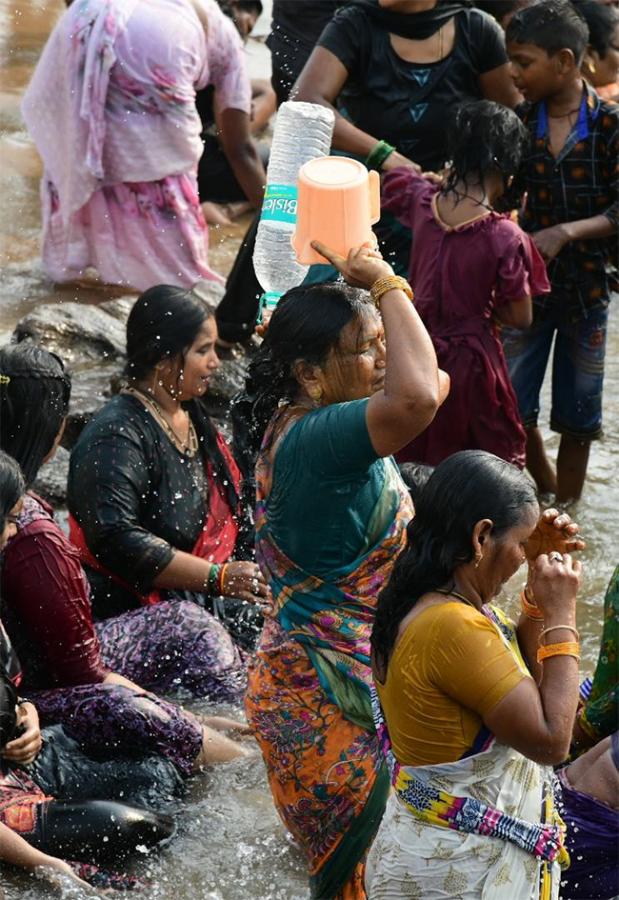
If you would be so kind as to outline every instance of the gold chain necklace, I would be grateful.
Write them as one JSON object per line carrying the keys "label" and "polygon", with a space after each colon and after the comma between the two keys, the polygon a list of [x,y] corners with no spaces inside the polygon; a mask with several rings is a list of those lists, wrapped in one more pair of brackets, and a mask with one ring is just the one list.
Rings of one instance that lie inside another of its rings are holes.
{"label": "gold chain necklace", "polygon": [[466,597],[462,594],[454,590],[448,590],[444,589],[436,588],[434,592],[447,596],[452,596],[470,606],[478,610],[478,608],[473,601]]}
{"label": "gold chain necklace", "polygon": [[160,405],[152,396],[138,388],[134,387],[127,387],[122,392],[128,394],[135,396],[146,405],[153,416],[158,422],[166,433],[174,445],[186,456],[193,457],[197,453],[198,447],[198,440],[194,425],[188,413],[185,413],[188,420],[188,430],[187,441],[183,441],[176,431],[166,418],[164,411]]}

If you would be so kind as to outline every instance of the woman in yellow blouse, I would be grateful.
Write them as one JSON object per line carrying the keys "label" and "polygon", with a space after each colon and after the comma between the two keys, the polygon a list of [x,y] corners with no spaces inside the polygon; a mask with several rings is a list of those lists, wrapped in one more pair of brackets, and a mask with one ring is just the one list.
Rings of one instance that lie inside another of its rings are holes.
{"label": "woman in yellow blouse", "polygon": [[[366,883],[370,900],[403,897],[525,900],[558,897],[559,865],[567,863],[562,830],[553,808],[552,766],[567,758],[578,695],[578,633],[575,628],[575,602],[581,568],[566,552],[584,547],[569,516],[548,509],[541,517],[531,480],[511,465],[484,451],[465,451],[452,456],[438,466],[421,493],[415,517],[408,528],[408,540],[379,599],[372,641],[375,684],[374,716],[395,789],[368,861]],[[526,560],[529,564],[528,580],[522,596],[523,612],[516,627],[493,602],[501,588]]]}

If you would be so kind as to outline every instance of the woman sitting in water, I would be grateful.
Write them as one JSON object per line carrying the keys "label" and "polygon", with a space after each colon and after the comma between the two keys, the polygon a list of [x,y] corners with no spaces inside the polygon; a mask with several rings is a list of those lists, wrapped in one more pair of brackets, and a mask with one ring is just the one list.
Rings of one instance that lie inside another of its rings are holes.
{"label": "woman sitting in water", "polygon": [[[184,777],[206,764],[243,755],[244,749],[173,704],[165,702],[146,690],[172,691],[183,687],[194,693],[228,701],[238,700],[245,683],[244,670],[227,633],[208,613],[188,601],[164,603],[125,614],[93,628],[88,584],[76,551],[54,519],[51,507],[31,492],[24,493],[13,513],[13,533],[4,550],[1,577],[1,615],[23,666],[23,685],[34,698],[46,723],[62,723],[84,748],[100,752],[101,735],[106,736],[108,757],[151,753],[171,760]],[[70,380],[59,357],[28,343],[0,347],[0,447],[20,463],[28,484],[33,482],[42,463],[52,456],[63,432],[70,391]],[[235,723],[217,720],[209,720],[217,728]]]}
{"label": "woman sitting in water", "polygon": [[[19,662],[0,622],[0,861],[31,869],[44,867],[83,883],[74,873],[99,884],[128,885],[133,879],[109,878],[89,865],[67,864],[57,856],[89,862],[94,856],[111,858],[125,856],[139,845],[153,846],[173,834],[173,822],[169,817],[115,802],[85,799],[92,795],[97,763],[90,759],[81,770],[84,782],[79,797],[72,796],[60,801],[51,796],[50,786],[53,781],[61,791],[65,780],[63,772],[53,772],[43,788],[37,768],[43,742],[36,707],[30,702],[19,702],[17,692],[21,677]],[[0,450],[0,553],[14,533],[25,486],[22,475],[15,461]]]}
{"label": "woman sitting in water", "polygon": [[[253,648],[262,620],[254,604],[266,596],[266,585],[256,563],[233,559],[242,522],[239,472],[230,451],[200,402],[219,363],[214,347],[218,332],[212,312],[191,292],[163,285],[145,292],[134,305],[127,323],[127,371],[129,386],[105,405],[82,433],[72,453],[68,487],[68,504],[71,515],[71,536],[80,551],[92,587],[95,618],[105,619],[137,607],[165,601],[171,623],[166,632],[176,641],[187,629],[179,619],[179,601],[190,600],[210,610],[219,611],[242,646]],[[215,669],[226,659],[230,675],[243,671],[242,656],[212,617],[202,616],[212,622],[212,648],[209,653]],[[129,652],[134,652],[134,641],[125,642],[121,628],[117,633]],[[161,616],[160,607],[155,606],[151,614]]]}
{"label": "woman sitting in water", "polygon": [[257,553],[272,594],[273,612],[264,629],[256,663],[250,671],[246,710],[264,755],[275,803],[284,822],[307,856],[313,897],[362,897],[363,857],[380,821],[389,788],[387,774],[379,759],[370,706],[369,638],[376,596],[402,543],[413,506],[391,455],[429,424],[447,388],[439,376],[432,344],[411,302],[409,286],[367,245],[351,252],[347,261],[316,245],[354,286],[372,289],[372,295],[341,284],[295,288],[283,296],[270,322],[263,345],[249,368],[247,426],[255,446],[263,442],[257,466]]}
{"label": "woman sitting in water", "polygon": [[[515,467],[484,451],[462,451],[439,465],[421,492],[407,542],[379,599],[372,639],[375,721],[395,789],[368,860],[366,883],[369,898],[400,898],[406,893],[428,900],[450,896],[519,900],[536,898],[541,870],[543,897],[558,897],[560,864],[567,862],[562,833],[553,814],[552,766],[562,762],[568,753],[578,694],[579,643],[574,621],[581,567],[567,552],[584,546],[568,516],[549,509],[540,517],[534,487]],[[493,602],[501,588],[527,560],[528,578],[522,597],[522,613],[516,627]]]}

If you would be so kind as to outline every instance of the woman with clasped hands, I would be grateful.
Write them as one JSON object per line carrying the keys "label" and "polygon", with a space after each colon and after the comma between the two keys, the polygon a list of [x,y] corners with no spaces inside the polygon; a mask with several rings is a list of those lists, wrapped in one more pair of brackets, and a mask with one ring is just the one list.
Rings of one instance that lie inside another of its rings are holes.
{"label": "woman with clasped hands", "polygon": [[[375,721],[395,789],[369,857],[366,883],[370,900],[401,897],[407,891],[426,900],[448,896],[500,900],[530,900],[536,896],[541,873],[546,898],[557,897],[561,865],[567,861],[563,831],[554,815],[552,766],[563,762],[568,754],[578,695],[579,637],[575,627],[575,607],[582,566],[569,555],[585,546],[569,516],[548,509],[541,517],[533,485],[517,468],[484,451],[461,451],[439,465],[420,494],[406,544],[378,601],[372,640],[372,661],[376,687],[373,699]],[[494,601],[503,586],[525,561],[528,565],[527,583],[521,597],[522,611],[516,626]]]}

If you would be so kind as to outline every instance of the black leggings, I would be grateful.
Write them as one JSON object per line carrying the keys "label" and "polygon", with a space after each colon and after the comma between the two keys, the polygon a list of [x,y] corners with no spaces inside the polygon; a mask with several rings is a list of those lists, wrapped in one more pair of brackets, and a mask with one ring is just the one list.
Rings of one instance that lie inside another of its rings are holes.
{"label": "black leggings", "polygon": [[171,837],[175,830],[174,821],[170,816],[112,801],[69,801],[51,800],[38,804],[37,824],[34,832],[23,835],[30,844],[45,853],[70,860],[89,862],[100,862],[110,859],[117,860],[134,852],[137,846],[153,846]]}

